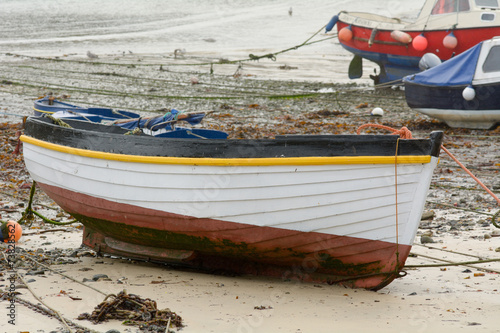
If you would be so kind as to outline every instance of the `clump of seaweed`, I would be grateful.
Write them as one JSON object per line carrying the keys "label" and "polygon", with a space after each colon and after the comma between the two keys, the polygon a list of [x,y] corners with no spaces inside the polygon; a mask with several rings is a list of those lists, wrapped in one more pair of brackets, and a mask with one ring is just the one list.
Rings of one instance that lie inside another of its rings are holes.
{"label": "clump of seaweed", "polygon": [[148,298],[144,299],[136,295],[127,293],[125,289],[116,295],[112,294],[108,295],[100,304],[96,306],[91,314],[85,313],[79,315],[78,320],[90,320],[95,324],[113,319],[122,320],[124,325],[134,326],[138,326],[142,329],[151,326],[162,327],[168,330],[170,327],[183,328],[182,318],[174,312],[170,311],[170,309],[158,310],[156,302]]}

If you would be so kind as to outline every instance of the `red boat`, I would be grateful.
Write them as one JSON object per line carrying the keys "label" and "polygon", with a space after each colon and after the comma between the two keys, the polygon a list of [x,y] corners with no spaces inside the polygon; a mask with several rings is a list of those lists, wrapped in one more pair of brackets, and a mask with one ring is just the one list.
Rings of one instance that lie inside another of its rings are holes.
{"label": "red boat", "polygon": [[498,0],[427,0],[415,21],[408,22],[395,18],[390,18],[370,13],[350,12],[342,12],[332,18],[327,27],[328,32],[336,23],[340,43],[347,50],[355,55],[349,69],[349,78],[359,78],[362,74],[362,58],[378,63],[380,67],[380,74],[371,76],[375,83],[382,83],[400,80],[404,76],[413,74],[427,68],[424,63],[418,66],[423,56],[428,53],[435,54],[434,58],[443,61],[463,52],[484,40],[490,39],[500,34],[500,21],[497,17],[500,6]]}

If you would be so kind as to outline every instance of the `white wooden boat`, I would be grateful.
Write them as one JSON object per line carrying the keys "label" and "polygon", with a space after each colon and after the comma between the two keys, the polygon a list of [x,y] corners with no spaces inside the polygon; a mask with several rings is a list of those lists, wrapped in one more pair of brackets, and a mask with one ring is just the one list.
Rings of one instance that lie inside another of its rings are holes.
{"label": "white wooden boat", "polygon": [[279,136],[274,139],[253,140],[160,138],[143,135],[124,135],[125,129],[76,121],[67,121],[72,128],[61,127],[44,118],[31,117],[27,121],[23,140],[25,164],[32,177],[49,196],[65,210],[84,224],[83,244],[101,252],[135,258],[194,266],[205,269],[221,269],[239,273],[265,275],[378,290],[399,276],[416,234],[433,170],[437,163],[442,136],[442,132],[433,132],[429,139],[404,140],[394,135],[371,135]]}

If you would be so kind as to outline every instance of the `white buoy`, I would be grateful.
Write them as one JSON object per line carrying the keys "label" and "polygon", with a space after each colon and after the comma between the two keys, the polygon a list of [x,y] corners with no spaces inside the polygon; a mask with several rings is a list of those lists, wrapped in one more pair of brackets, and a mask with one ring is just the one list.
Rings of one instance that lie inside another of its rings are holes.
{"label": "white buoy", "polygon": [[458,44],[458,40],[453,33],[452,31],[451,33],[444,37],[443,41],[443,45],[447,48],[450,49],[454,49],[456,48]]}
{"label": "white buoy", "polygon": [[419,62],[419,69],[423,71],[429,69],[438,65],[441,64],[441,60],[436,54],[432,53],[427,53],[422,56],[422,57]]}
{"label": "white buoy", "polygon": [[409,34],[398,30],[395,30],[391,32],[390,36],[395,40],[401,43],[408,44],[412,42],[412,38]]}
{"label": "white buoy", "polygon": [[468,101],[472,101],[475,98],[476,94],[474,89],[472,86],[468,86],[463,90],[462,94],[463,98]]}
{"label": "white buoy", "polygon": [[379,107],[376,107],[371,111],[371,115],[376,116],[383,116],[384,112],[384,110],[383,109]]}

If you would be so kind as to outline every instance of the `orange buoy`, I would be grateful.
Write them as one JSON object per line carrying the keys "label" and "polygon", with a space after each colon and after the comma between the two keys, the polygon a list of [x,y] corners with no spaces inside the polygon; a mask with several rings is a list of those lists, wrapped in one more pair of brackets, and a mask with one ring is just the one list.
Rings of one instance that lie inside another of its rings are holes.
{"label": "orange buoy", "polygon": [[422,34],[415,37],[412,42],[412,46],[418,51],[422,51],[426,49],[428,45],[428,41],[426,37]]}
{"label": "orange buoy", "polygon": [[395,30],[391,32],[391,38],[401,43],[408,44],[411,42],[412,42],[412,37],[407,33],[399,30]]}
{"label": "orange buoy", "polygon": [[458,41],[455,35],[454,35],[452,31],[451,33],[445,36],[443,40],[443,46],[449,49],[453,49],[457,47]]}
{"label": "orange buoy", "polygon": [[2,238],[4,242],[16,242],[21,238],[22,234],[22,230],[21,225],[14,221],[10,221],[3,223],[1,227],[0,238]]}
{"label": "orange buoy", "polygon": [[339,40],[346,42],[350,41],[352,39],[353,35],[353,33],[350,26],[342,28],[339,32],[338,35]]}

